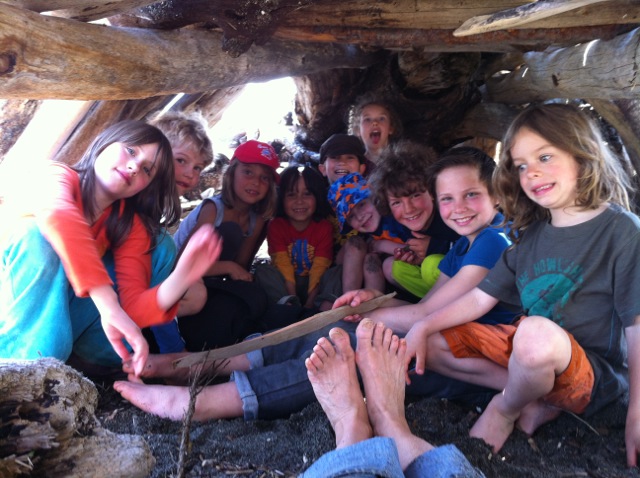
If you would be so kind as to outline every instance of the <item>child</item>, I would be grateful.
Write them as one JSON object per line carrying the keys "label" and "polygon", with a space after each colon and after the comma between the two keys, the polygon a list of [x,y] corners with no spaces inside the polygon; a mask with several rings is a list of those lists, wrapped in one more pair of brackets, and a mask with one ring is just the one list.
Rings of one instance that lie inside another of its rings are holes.
{"label": "child", "polygon": [[154,118],[149,122],[162,131],[170,142],[172,148],[174,163],[176,186],[179,196],[183,196],[198,187],[200,175],[205,168],[213,162],[213,148],[205,128],[204,119],[200,116],[194,114],[188,115],[183,112],[175,112],[169,111]]}
{"label": "child", "polygon": [[229,166],[224,174],[221,194],[205,200],[184,219],[174,237],[179,251],[184,247],[192,234],[205,224],[213,224],[223,240],[223,249],[219,261],[208,270],[205,279],[198,289],[188,291],[196,299],[191,302],[196,305],[189,315],[178,316],[178,325],[188,351],[195,351],[233,344],[252,333],[284,325],[273,318],[275,322],[262,318],[268,303],[264,291],[253,282],[253,276],[249,270],[259,246],[265,238],[267,223],[275,211],[279,161],[276,151],[266,143],[250,140],[240,145],[235,151]]}
{"label": "child", "polygon": [[345,233],[352,228],[362,234],[366,239],[362,240],[349,240],[345,245],[345,255],[343,266],[342,284],[345,291],[359,289],[364,281],[365,286],[381,291],[385,291],[386,285],[382,271],[380,254],[390,255],[392,260],[395,249],[405,246],[405,241],[411,237],[409,231],[401,225],[391,216],[382,217],[378,212],[370,199],[370,191],[365,179],[359,173],[352,173],[337,180],[330,186],[328,196],[329,202],[337,217],[340,227],[341,233]]}
{"label": "child", "polygon": [[[367,173],[365,150],[361,140],[355,136],[343,134],[334,134],[323,143],[320,149],[319,171],[327,178],[329,185],[338,179],[352,173],[359,173],[366,177]],[[334,264],[323,276],[319,286],[319,290],[314,305],[321,310],[329,310],[335,299],[343,293],[342,281],[343,267],[343,262],[345,255],[345,246],[346,242],[357,236],[357,231],[353,230],[343,235],[335,215],[332,211],[327,217],[334,227]]]}
{"label": "child", "polygon": [[367,172],[371,173],[377,165],[381,154],[390,143],[392,136],[398,138],[402,136],[403,129],[401,120],[389,101],[373,94],[365,94],[357,99],[350,113],[350,132],[362,140],[366,148]]}
{"label": "child", "polygon": [[[383,308],[369,313],[375,320],[396,321],[395,325],[402,333],[411,327],[410,319],[416,321],[424,314],[437,310],[474,287],[488,272],[509,243],[502,230],[489,226],[501,221],[491,189],[491,176],[495,163],[481,151],[471,148],[459,148],[446,153],[431,176],[438,181],[430,184],[437,189],[434,194],[447,202],[450,196],[459,211],[467,211],[463,217],[473,216],[473,220],[458,223],[457,217],[446,215],[467,236],[461,239],[442,262],[443,271],[436,285],[420,304]],[[225,371],[233,371],[235,381],[206,388],[207,399],[195,405],[201,419],[243,416],[248,419],[281,417],[307,406],[314,398],[300,358],[306,358],[318,339],[328,332],[327,328],[313,334],[278,345],[233,358]],[[149,387],[122,383],[117,388],[133,403],[148,411],[179,420],[188,397],[186,388]],[[418,394],[475,400],[477,392],[486,395],[486,391],[431,375],[422,379],[414,379],[412,393]],[[173,372],[170,361],[163,357],[151,356],[149,376],[170,376]],[[371,291],[357,291],[346,294],[336,301],[335,307],[347,304],[356,305],[363,300],[381,294]],[[507,323],[512,321],[513,313],[497,306],[482,319],[489,323]],[[340,327],[350,334],[354,343],[356,325],[351,322],[341,322]]]}
{"label": "child", "polygon": [[428,167],[436,161],[436,156],[431,148],[406,141],[393,144],[385,151],[376,169],[369,179],[369,183],[374,195],[373,201],[382,215],[391,215],[401,224],[411,230],[414,237],[407,241],[408,249],[397,249],[394,256],[396,260],[384,262],[384,274],[387,281],[408,291],[416,298],[423,298],[438,278],[438,263],[460,236],[444,223],[434,206],[434,202],[428,187],[430,180]]}
{"label": "child", "polygon": [[317,294],[319,281],[332,262],[333,250],[333,226],[326,218],[328,211],[325,181],[321,174],[309,167],[289,167],[282,172],[280,181],[276,217],[268,224],[267,239],[272,265],[260,265],[256,268],[255,279],[267,292],[272,301],[277,301],[286,296],[297,298],[305,308],[313,308],[313,302]]}
{"label": "child", "polygon": [[[204,119],[198,115],[181,112],[169,111],[154,118],[150,123],[160,130],[168,138],[173,154],[173,164],[175,172],[176,187],[179,196],[183,196],[198,187],[200,180],[200,173],[213,162],[213,147],[205,129]],[[152,337],[147,330],[143,331],[148,340],[151,349],[161,353],[179,352],[184,350],[184,343],[178,329],[178,324],[175,320],[165,324],[151,327]],[[152,256],[152,261],[163,261],[162,256],[170,257],[174,259],[166,263],[165,267],[153,268],[160,271],[167,270],[167,272],[151,278],[151,285],[153,286],[163,281],[173,266],[176,255],[175,244],[169,236],[159,242]],[[191,303],[193,296],[187,292],[179,302],[177,315],[188,315],[190,311],[199,306]],[[178,225],[171,227],[169,231],[176,232]],[[171,249],[170,254],[163,249]]]}
{"label": "child", "polygon": [[[170,144],[158,129],[139,121],[124,121],[108,128],[95,139],[78,163],[71,168],[61,163],[48,163],[42,173],[37,201],[18,209],[24,202],[22,198],[14,204],[7,202],[3,212],[20,212],[22,217],[3,237],[0,283],[0,314],[3,318],[0,336],[0,357],[33,359],[43,356],[67,360],[73,351],[86,362],[111,367],[119,366],[121,360],[131,360],[131,354],[123,339],[133,350],[134,372],[139,374],[145,362],[148,349],[138,327],[170,321],[175,315],[178,300],[191,284],[197,281],[219,254],[219,245],[211,227],[198,234],[166,281],[156,287],[148,288],[153,271],[150,252],[159,233],[161,219],[172,225],[179,217]],[[100,258],[109,250],[113,252],[114,267],[108,272]]]}
{"label": "child", "polygon": [[[416,373],[424,373],[425,363],[438,365],[435,370],[454,376],[459,369],[466,368],[468,380],[500,390],[471,429],[471,435],[484,440],[498,452],[517,424],[525,433],[531,433],[564,410],[579,414],[592,414],[628,391],[630,399],[626,427],[627,463],[635,467],[640,443],[640,386],[637,372],[640,365],[640,304],[637,299],[640,288],[640,270],[637,259],[640,249],[640,220],[628,210],[627,179],[619,164],[608,150],[596,126],[578,109],[570,105],[549,104],[530,107],[517,116],[507,132],[495,183],[506,218],[511,220],[515,246],[507,251],[478,287],[415,324],[407,336],[409,355],[416,357]],[[523,317],[514,326],[478,324],[472,321],[497,304],[499,299],[522,306]],[[494,372],[497,364],[503,373]],[[433,342],[442,346],[434,350]]]}

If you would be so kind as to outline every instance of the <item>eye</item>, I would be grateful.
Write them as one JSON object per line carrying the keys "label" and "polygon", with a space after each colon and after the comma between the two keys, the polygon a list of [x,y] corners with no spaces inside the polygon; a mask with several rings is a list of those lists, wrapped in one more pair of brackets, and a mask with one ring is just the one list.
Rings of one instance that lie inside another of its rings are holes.
{"label": "eye", "polygon": [[261,181],[267,183],[270,181],[270,176],[266,175],[261,175],[260,178]]}
{"label": "eye", "polygon": [[132,156],[135,156],[135,150],[131,147],[127,146],[125,148],[128,154]]}
{"label": "eye", "polygon": [[389,200],[389,206],[391,207],[395,207],[399,205],[400,203],[400,201],[395,199],[393,200]]}
{"label": "eye", "polygon": [[473,198],[478,196],[480,194],[477,192],[472,191],[472,192],[467,193],[466,197],[467,196],[469,198]]}
{"label": "eye", "polygon": [[148,166],[143,166],[142,168],[146,175],[151,176],[152,168],[146,167]]}
{"label": "eye", "polygon": [[182,165],[186,163],[185,159],[184,159],[180,157],[176,157],[174,158],[177,163]]}
{"label": "eye", "polygon": [[442,196],[438,198],[438,202],[442,204],[443,203],[445,203],[450,201],[453,199],[449,196]]}
{"label": "eye", "polygon": [[201,173],[202,172],[204,168],[201,166],[196,166],[192,169],[198,173]]}
{"label": "eye", "polygon": [[526,165],[524,164],[516,164],[514,165],[516,169],[519,173],[522,173],[526,171]]}
{"label": "eye", "polygon": [[362,118],[362,122],[366,124],[368,124],[372,122],[372,119],[367,117],[368,118]]}
{"label": "eye", "polygon": [[539,157],[539,160],[544,163],[550,161],[551,159],[551,155],[547,154],[544,154]]}

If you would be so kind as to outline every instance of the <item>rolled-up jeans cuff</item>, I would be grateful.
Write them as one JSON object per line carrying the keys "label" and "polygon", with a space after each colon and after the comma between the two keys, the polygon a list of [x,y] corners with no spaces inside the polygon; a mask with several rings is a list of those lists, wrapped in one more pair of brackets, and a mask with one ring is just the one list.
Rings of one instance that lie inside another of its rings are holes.
{"label": "rolled-up jeans cuff", "polygon": [[[262,348],[257,350],[252,351],[245,353],[250,363],[250,368],[252,369],[264,366],[264,357],[262,352]],[[261,333],[256,333],[248,336],[245,340],[249,340],[258,337],[262,335]]]}
{"label": "rolled-up jeans cuff", "polygon": [[252,387],[245,372],[239,371],[233,371],[229,380],[235,382],[242,404],[243,412],[243,416],[246,421],[256,420],[258,416],[259,403],[256,395]]}

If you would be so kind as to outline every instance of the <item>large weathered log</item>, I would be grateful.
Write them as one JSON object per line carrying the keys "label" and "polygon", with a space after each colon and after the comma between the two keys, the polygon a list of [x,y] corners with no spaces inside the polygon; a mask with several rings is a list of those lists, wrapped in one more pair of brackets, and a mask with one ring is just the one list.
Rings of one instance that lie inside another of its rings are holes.
{"label": "large weathered log", "polygon": [[56,0],[52,1],[48,0],[5,0],[5,3],[11,4],[18,7],[37,12],[51,12],[52,15],[67,18],[72,18],[83,21],[92,21],[97,20],[126,12],[155,3],[158,0],[106,0],[102,1],[96,0]]}
{"label": "large weathered log", "polygon": [[487,90],[489,99],[494,102],[518,104],[555,98],[592,98],[613,100],[618,99],[635,99],[638,95],[637,72],[639,68],[640,40],[640,28],[608,41],[595,40],[589,43],[542,53],[531,52],[524,54],[524,63],[519,69],[508,74],[487,79]]}
{"label": "large weathered log", "polygon": [[220,50],[221,35],[214,32],[187,30],[169,32],[109,27],[44,16],[0,3],[0,66],[0,97],[4,98],[37,99],[55,98],[64,99],[131,99],[185,92],[194,93],[286,76],[306,74],[335,67],[361,67],[374,63],[378,55],[349,46],[319,45],[303,46],[274,41],[261,47],[255,46],[239,59],[232,59]]}
{"label": "large weathered log", "polygon": [[78,372],[55,359],[41,359],[34,361],[14,361],[0,360],[0,464],[0,476],[9,478],[26,472],[41,476],[84,477],[88,476],[141,477],[148,476],[156,462],[142,436],[116,435],[102,428],[94,413],[97,405],[98,395],[95,386]]}
{"label": "large weathered log", "polygon": [[454,31],[454,36],[464,36],[516,27],[563,13],[585,6],[592,4],[611,0],[547,0],[543,1],[525,4],[510,10],[502,11],[488,15],[484,15],[472,18],[464,22],[459,28]]}
{"label": "large weathered log", "polygon": [[6,153],[12,148],[39,107],[41,101],[25,100],[10,100],[6,101],[0,100],[0,138],[3,138],[0,142],[0,165]]}

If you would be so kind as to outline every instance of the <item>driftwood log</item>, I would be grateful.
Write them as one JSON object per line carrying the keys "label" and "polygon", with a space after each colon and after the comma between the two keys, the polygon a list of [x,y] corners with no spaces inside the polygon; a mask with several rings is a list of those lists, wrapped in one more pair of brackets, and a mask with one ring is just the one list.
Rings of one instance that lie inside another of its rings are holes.
{"label": "driftwood log", "polygon": [[112,477],[144,477],[149,475],[155,463],[149,447],[142,437],[131,435],[118,435],[102,428],[95,414],[99,394],[94,384],[72,368],[55,359],[41,359],[34,361],[14,361],[0,360],[0,477],[34,476],[69,477],[107,476]]}

